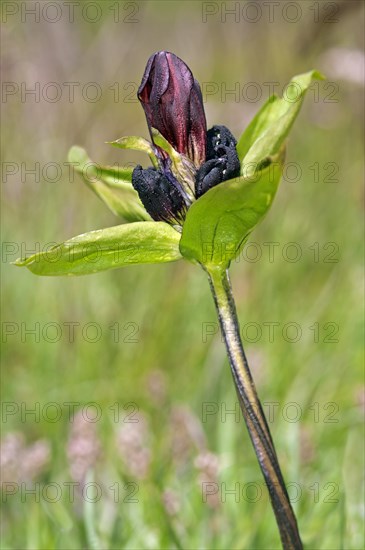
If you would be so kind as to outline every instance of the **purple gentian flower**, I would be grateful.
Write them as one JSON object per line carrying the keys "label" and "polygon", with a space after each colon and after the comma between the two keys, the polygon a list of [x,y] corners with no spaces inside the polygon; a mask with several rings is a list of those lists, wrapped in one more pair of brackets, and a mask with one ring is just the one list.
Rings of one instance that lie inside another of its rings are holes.
{"label": "purple gentian flower", "polygon": [[[187,210],[193,201],[218,183],[238,176],[240,172],[240,165],[236,150],[236,140],[225,126],[215,126],[207,132],[201,89],[189,68],[181,59],[172,53],[163,51],[153,54],[149,59],[138,92],[138,97],[142,104],[160,167],[144,169],[138,165],[133,173],[132,183],[148,213],[155,221],[166,221],[174,225],[182,225]],[[154,130],[157,130],[175,151],[184,172],[178,171],[168,152],[155,142]]]}

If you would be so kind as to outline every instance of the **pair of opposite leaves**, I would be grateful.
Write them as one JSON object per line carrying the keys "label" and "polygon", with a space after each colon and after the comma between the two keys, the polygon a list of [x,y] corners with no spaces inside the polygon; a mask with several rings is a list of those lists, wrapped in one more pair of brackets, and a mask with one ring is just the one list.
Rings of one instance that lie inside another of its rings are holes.
{"label": "pair of opposite leaves", "polygon": [[[322,75],[314,70],[294,77],[285,90],[283,98],[271,96],[246,128],[237,144],[237,151],[241,166],[241,176],[224,182],[209,190],[190,206],[181,233],[165,222],[151,222],[131,184],[132,169],[104,168],[94,164],[82,148],[74,146],[70,151],[68,160],[78,166],[76,170],[82,174],[87,184],[107,205],[115,214],[119,214],[127,221],[133,222],[87,233],[80,235],[26,259],[20,259],[15,262],[16,266],[26,267],[35,274],[52,276],[89,274],[130,264],[170,262],[183,258],[200,263],[208,269],[226,269],[240,251],[254,227],[261,221],[273,202],[281,176],[284,159],[285,140],[299,112],[306,92],[314,79],[323,79]],[[121,148],[141,149],[153,156],[149,143],[141,138],[123,138],[112,143]]]}

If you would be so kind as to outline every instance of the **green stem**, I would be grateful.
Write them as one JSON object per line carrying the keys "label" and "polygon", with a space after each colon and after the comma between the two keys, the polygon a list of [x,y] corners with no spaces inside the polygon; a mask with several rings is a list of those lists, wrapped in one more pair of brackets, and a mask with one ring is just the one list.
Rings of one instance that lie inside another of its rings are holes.
{"label": "green stem", "polygon": [[220,325],[225,342],[232,372],[243,416],[261,468],[269,493],[278,526],[283,547],[286,550],[302,550],[302,545],[294,512],[292,508],[278,461],[273,441],[270,432],[249,368],[241,340],[236,310],[228,275],[228,271],[216,268],[210,269],[204,268],[208,273],[211,288],[219,318]]}

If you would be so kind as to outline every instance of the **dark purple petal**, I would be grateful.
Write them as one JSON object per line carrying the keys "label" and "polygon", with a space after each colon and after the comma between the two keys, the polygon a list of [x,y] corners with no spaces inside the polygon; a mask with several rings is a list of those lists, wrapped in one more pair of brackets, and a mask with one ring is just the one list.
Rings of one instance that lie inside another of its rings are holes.
{"label": "dark purple petal", "polygon": [[173,181],[171,177],[167,178],[165,174],[152,168],[144,169],[139,165],[133,170],[132,177],[132,185],[138,193],[141,201],[149,215],[156,221],[165,221],[171,224],[181,223],[185,214],[186,206],[184,199],[179,189],[178,183]]}
{"label": "dark purple petal", "polygon": [[[161,51],[152,55],[148,61],[138,92],[138,96],[144,109],[149,129],[155,127],[177,151],[189,157],[197,167],[204,162],[206,155],[206,122],[200,87],[187,66],[182,60],[172,53]],[[163,152],[163,156],[167,155]]]}
{"label": "dark purple petal", "polygon": [[233,135],[227,127],[222,125],[216,125],[207,131],[207,160],[214,158],[217,158],[217,148],[221,145],[232,148],[232,149],[236,147],[237,141]]}
{"label": "dark purple petal", "polygon": [[211,188],[218,184],[222,182],[224,178],[224,172],[226,169],[227,163],[226,159],[218,158],[220,159],[213,159],[209,160],[202,165],[197,172],[196,177],[196,184],[195,188],[196,192],[196,197],[198,198]]}
{"label": "dark purple petal", "polygon": [[[190,119],[191,125],[189,137],[188,154],[189,158],[194,159],[194,164],[199,167],[206,159],[206,143],[207,139],[205,114],[204,110],[201,90],[198,82],[194,79],[194,84],[191,92],[190,109]],[[204,124],[201,123],[203,119]]]}
{"label": "dark purple petal", "polygon": [[195,189],[197,199],[211,188],[220,183],[239,176],[240,172],[240,164],[236,150],[236,140],[228,128],[216,125],[212,127],[207,133],[207,161],[197,170]]}

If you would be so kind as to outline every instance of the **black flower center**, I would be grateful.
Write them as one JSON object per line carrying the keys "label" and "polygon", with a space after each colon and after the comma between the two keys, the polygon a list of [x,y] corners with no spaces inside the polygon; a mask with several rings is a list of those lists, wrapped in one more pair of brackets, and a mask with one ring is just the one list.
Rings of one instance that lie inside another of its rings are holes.
{"label": "black flower center", "polygon": [[[164,167],[160,171],[153,168],[143,169],[140,165],[133,170],[132,183],[139,195],[140,199],[149,215],[156,221],[165,221],[171,224],[182,224],[189,206],[180,184],[174,177],[169,169]],[[236,150],[237,141],[227,127],[220,125],[215,125],[207,133],[207,153],[206,160],[197,171],[195,182],[195,194],[197,198],[216,185],[240,175],[240,164]]]}

